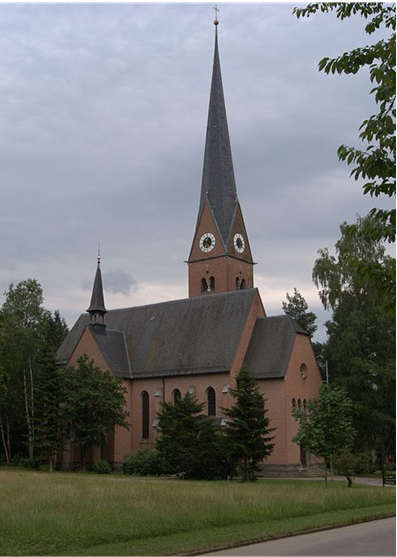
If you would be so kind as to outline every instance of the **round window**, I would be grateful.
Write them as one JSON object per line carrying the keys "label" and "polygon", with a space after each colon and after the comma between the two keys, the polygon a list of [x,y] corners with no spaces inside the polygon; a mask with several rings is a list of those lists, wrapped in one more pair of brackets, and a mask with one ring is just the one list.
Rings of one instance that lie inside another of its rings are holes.
{"label": "round window", "polygon": [[303,379],[307,378],[308,372],[306,364],[301,364],[300,369],[300,374]]}

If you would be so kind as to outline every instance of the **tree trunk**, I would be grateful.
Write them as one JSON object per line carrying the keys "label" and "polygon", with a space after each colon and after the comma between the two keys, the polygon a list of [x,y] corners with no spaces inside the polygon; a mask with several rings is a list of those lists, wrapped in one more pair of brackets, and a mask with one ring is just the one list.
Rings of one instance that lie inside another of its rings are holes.
{"label": "tree trunk", "polygon": [[6,461],[7,466],[9,466],[11,462],[11,455],[10,436],[10,432],[9,421],[7,418],[7,428],[5,432],[3,421],[1,415],[0,417],[0,427],[3,445]]}
{"label": "tree trunk", "polygon": [[85,445],[81,445],[81,454],[82,468],[84,472],[86,469],[85,458],[86,454],[86,450]]}
{"label": "tree trunk", "polygon": [[325,486],[328,487],[328,481],[327,483],[328,477],[328,462],[326,459],[325,464],[324,478],[325,480]]}
{"label": "tree trunk", "polygon": [[53,456],[51,455],[49,459],[49,472],[52,472],[53,470]]}
{"label": "tree trunk", "polygon": [[29,402],[29,394],[28,389],[26,372],[24,370],[23,376],[24,388],[24,392],[25,412],[28,430],[28,435],[29,457],[31,460],[34,456],[33,437],[33,431],[31,411],[31,405]]}

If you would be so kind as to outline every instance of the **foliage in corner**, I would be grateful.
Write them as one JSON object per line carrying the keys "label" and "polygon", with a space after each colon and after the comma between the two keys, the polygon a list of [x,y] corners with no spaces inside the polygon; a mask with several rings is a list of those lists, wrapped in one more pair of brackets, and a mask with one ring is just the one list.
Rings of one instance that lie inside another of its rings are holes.
{"label": "foliage in corner", "polygon": [[[319,63],[319,70],[329,74],[354,74],[367,66],[373,87],[370,91],[379,110],[363,122],[360,128],[359,138],[365,143],[362,149],[341,144],[338,150],[339,159],[354,167],[350,174],[355,180],[364,179],[363,190],[372,197],[386,196],[390,198],[396,196],[396,110],[395,106],[396,96],[396,7],[394,3],[372,2],[353,3],[341,2],[331,2],[309,3],[305,8],[294,8],[294,14],[298,17],[308,17],[319,11],[325,13],[335,11],[338,19],[344,20],[352,16],[360,16],[366,20],[365,31],[369,36],[381,32],[379,40],[368,46],[358,47],[335,58],[324,58]],[[377,286],[384,299],[383,304],[387,311],[393,313],[395,309],[396,294],[395,279],[395,265],[386,267],[376,264],[369,265],[356,260],[357,268]],[[375,208],[370,213],[376,225],[370,231],[372,240],[394,242],[396,238],[396,210]],[[351,229],[352,235],[356,232],[354,224]]]}

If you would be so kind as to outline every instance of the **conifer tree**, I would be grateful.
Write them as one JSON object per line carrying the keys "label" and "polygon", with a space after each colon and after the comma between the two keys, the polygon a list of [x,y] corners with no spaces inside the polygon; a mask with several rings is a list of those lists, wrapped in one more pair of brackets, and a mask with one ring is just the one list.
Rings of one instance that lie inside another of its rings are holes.
{"label": "conifer tree", "polygon": [[57,455],[63,450],[65,443],[65,436],[63,416],[64,393],[63,370],[57,367],[53,357],[49,353],[47,358],[42,361],[40,370],[37,376],[36,401],[35,447],[42,458],[49,462],[49,471],[52,473]]}
{"label": "conifer tree", "polygon": [[226,450],[225,440],[222,431],[215,426],[212,419],[202,414],[204,404],[199,404],[193,395],[188,393],[183,397],[173,402],[163,402],[162,410],[158,415],[160,436],[157,442],[157,448],[168,464],[171,472],[185,478],[206,479],[216,479],[225,478],[231,472]]}
{"label": "conifer tree", "polygon": [[282,302],[282,310],[293,319],[311,336],[312,338],[317,329],[315,322],[317,318],[314,313],[308,311],[308,305],[305,299],[295,287],[293,296],[288,293],[286,293],[287,302]]}
{"label": "conifer tree", "polygon": [[265,401],[259,389],[258,383],[247,367],[243,365],[236,379],[236,388],[229,391],[235,399],[234,405],[229,409],[223,409],[228,421],[226,432],[230,453],[235,462],[241,465],[243,480],[256,480],[256,473],[259,469],[258,464],[272,453],[275,445],[271,442],[275,437],[268,436],[276,429],[269,427],[270,420],[266,415]]}

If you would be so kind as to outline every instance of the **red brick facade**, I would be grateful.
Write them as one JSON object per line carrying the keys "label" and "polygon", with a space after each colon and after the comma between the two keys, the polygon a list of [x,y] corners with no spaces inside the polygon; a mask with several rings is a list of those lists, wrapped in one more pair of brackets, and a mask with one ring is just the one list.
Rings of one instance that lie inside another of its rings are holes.
{"label": "red brick facade", "polygon": [[[241,284],[246,288],[254,288],[253,268],[254,264],[240,207],[238,204],[235,219],[227,248],[225,249],[222,239],[208,204],[205,204],[195,234],[189,259],[189,297],[199,296],[204,294],[236,291]],[[199,245],[200,239],[205,233],[212,233],[215,238],[215,247],[210,251],[206,253],[201,250]],[[245,241],[245,247],[242,255],[235,248],[233,239],[237,233],[242,235]],[[203,292],[203,280],[210,280],[213,276],[214,287],[211,292]]]}
{"label": "red brick facade", "polygon": [[[265,317],[265,312],[259,294],[256,294],[243,331],[232,367],[231,372],[141,379],[124,379],[123,383],[127,390],[126,400],[130,418],[130,430],[117,428],[107,447],[96,448],[86,457],[88,461],[103,458],[117,465],[121,465],[124,455],[142,448],[154,446],[158,435],[156,420],[163,401],[172,401],[176,388],[183,394],[189,390],[194,394],[199,402],[204,402],[207,412],[207,395],[209,387],[214,388],[216,395],[216,417],[223,417],[221,407],[229,408],[233,401],[228,389],[235,386],[235,378],[242,365],[252,334],[257,319]],[[275,448],[267,463],[281,465],[299,465],[302,458],[300,448],[291,440],[297,430],[297,426],[291,415],[293,404],[304,406],[308,399],[317,395],[322,381],[309,337],[302,334],[296,334],[294,344],[287,371],[283,379],[259,379],[260,389],[265,399],[271,426],[275,428],[274,436]],[[81,354],[87,354],[101,368],[111,370],[90,329],[86,327],[68,363],[75,366]],[[142,395],[145,390],[148,394],[149,404],[149,436],[145,440],[142,436]],[[62,455],[62,464],[66,467],[80,461],[79,449],[72,446]]]}

